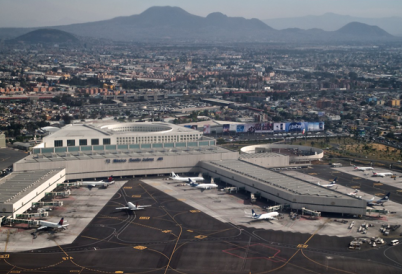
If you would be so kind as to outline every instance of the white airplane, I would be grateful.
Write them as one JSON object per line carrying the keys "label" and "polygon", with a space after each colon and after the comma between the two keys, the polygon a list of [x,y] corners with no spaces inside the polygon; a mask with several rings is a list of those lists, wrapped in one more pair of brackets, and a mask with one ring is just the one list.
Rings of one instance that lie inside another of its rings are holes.
{"label": "white airplane", "polygon": [[382,205],[382,207],[384,203],[388,201],[390,196],[390,192],[388,192],[384,197],[378,200],[374,200],[375,198],[376,197],[371,198],[373,199],[367,200],[367,205],[369,206]]}
{"label": "white airplane", "polygon": [[362,167],[354,166],[354,170],[359,171],[373,170],[373,167]]}
{"label": "white airplane", "polygon": [[108,181],[106,182],[102,180],[98,181],[86,181],[78,182],[83,186],[87,186],[89,188],[98,187],[102,187],[106,188],[111,185],[115,183],[115,181]]}
{"label": "white airplane", "polygon": [[194,181],[202,181],[205,179],[202,177],[181,177],[178,175],[177,175],[173,172],[172,171],[170,179],[174,180],[179,181],[187,182],[190,178],[191,179]]}
{"label": "white airplane", "polygon": [[213,181],[213,179],[212,179],[210,184],[206,183],[200,184],[198,183],[194,180],[190,178],[189,177],[187,185],[203,190],[207,190],[217,188],[218,186]]}
{"label": "white airplane", "polygon": [[133,203],[129,202],[127,203],[127,207],[125,207],[115,208],[118,210],[128,210],[133,211],[142,210],[147,207],[151,207],[151,205],[146,205],[140,206],[139,207],[138,202],[134,205]]}
{"label": "white airplane", "polygon": [[381,177],[392,176],[395,174],[388,172],[382,173],[378,173],[373,171],[372,173],[374,174],[371,176],[376,177]]}
{"label": "white airplane", "polygon": [[351,192],[348,194],[346,195],[351,196],[356,196],[359,191],[359,190],[356,189],[355,191]]}
{"label": "white airplane", "polygon": [[335,186],[336,186],[337,177],[335,177],[333,181],[329,184],[325,185],[321,185],[318,181],[318,185],[323,186],[321,187],[331,188]]}
{"label": "white airplane", "polygon": [[276,220],[276,217],[280,214],[277,212],[272,212],[260,214],[256,214],[254,211],[254,209],[252,209],[252,214],[251,218],[254,220]]}
{"label": "white airplane", "polygon": [[37,228],[37,231],[48,228],[59,229],[63,229],[65,230],[69,224],[64,224],[63,226],[64,218],[63,216],[59,222],[59,223],[50,222],[46,221],[39,221],[39,226],[41,226]]}

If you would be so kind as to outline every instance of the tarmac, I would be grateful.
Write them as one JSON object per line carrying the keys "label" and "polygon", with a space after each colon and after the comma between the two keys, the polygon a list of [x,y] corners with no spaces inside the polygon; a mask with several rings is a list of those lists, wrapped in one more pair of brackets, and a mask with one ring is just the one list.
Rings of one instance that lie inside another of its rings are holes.
{"label": "tarmac", "polygon": [[[34,240],[28,230],[24,232],[31,237],[21,238],[20,245],[27,245],[34,241],[55,242],[53,247],[38,249],[27,249],[28,251],[14,253],[8,248],[20,237],[8,238],[7,251],[0,254],[0,273],[154,273],[239,273],[243,274],[258,273],[401,273],[402,245],[393,246],[381,245],[374,247],[364,246],[360,251],[348,250],[348,244],[353,238],[345,224],[334,222],[332,217],[324,217],[318,220],[298,219],[294,221],[287,217],[288,212],[283,212],[283,218],[270,222],[250,222],[246,214],[252,208],[259,212],[263,212],[263,207],[270,205],[261,201],[255,205],[250,204],[244,193],[228,194],[218,190],[192,190],[187,186],[175,186],[179,184],[159,177],[129,179],[120,189],[116,184],[117,191],[105,204],[94,205],[94,200],[107,200],[93,194],[105,190],[101,189],[91,192],[83,188],[80,206],[69,205],[66,201],[65,212],[78,217],[74,224],[80,224],[79,218],[91,219],[86,213],[92,206],[100,211],[71,244],[63,244],[62,239],[70,229],[52,234],[43,235]],[[128,201],[152,206],[140,211],[128,211],[115,209],[125,205]]]}

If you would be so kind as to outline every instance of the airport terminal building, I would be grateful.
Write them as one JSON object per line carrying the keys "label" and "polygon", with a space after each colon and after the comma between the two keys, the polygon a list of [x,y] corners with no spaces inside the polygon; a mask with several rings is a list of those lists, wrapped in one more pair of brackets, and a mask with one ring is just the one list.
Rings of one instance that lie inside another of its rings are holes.
{"label": "airport terminal building", "polygon": [[[112,176],[116,178],[123,177],[141,177],[149,175],[166,175],[173,171],[177,173],[201,172],[235,186],[243,188],[247,191],[253,193],[282,205],[286,205],[293,209],[307,208],[316,211],[364,215],[367,203],[363,200],[292,177],[273,171],[273,167],[285,166],[301,164],[322,158],[323,150],[312,150],[308,147],[269,144],[243,148],[241,153],[216,146],[216,139],[204,137],[202,132],[168,123],[154,122],[151,123],[116,123],[111,125],[81,124],[68,125],[44,138],[42,143],[33,149],[31,154],[14,164],[14,172],[38,172],[52,170],[63,171],[63,180],[70,181],[87,179],[98,180]],[[287,151],[288,155],[282,153]]]}
{"label": "airport terminal building", "polygon": [[216,140],[204,137],[201,132],[172,124],[164,123],[119,123],[111,125],[92,125],[80,124],[68,125],[43,139],[43,143],[33,149],[32,154],[14,164],[14,171],[53,169],[66,168],[66,180],[94,179],[112,176],[142,176],[154,174],[166,174],[174,171],[179,173],[184,172],[200,172],[199,162],[205,160],[218,160],[235,159],[239,158],[239,153],[227,150],[216,146]]}

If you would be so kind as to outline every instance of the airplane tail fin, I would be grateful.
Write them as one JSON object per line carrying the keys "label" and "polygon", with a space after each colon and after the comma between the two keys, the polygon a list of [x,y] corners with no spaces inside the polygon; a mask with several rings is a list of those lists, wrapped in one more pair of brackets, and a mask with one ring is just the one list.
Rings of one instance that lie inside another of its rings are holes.
{"label": "airplane tail fin", "polygon": [[172,171],[171,173],[171,177],[175,178],[176,177],[178,176]]}
{"label": "airplane tail fin", "polygon": [[214,178],[211,178],[211,184],[214,184]]}
{"label": "airplane tail fin", "polygon": [[388,200],[390,196],[390,192],[388,192],[384,197],[383,199],[387,199]]}
{"label": "airplane tail fin", "polygon": [[58,224],[61,225],[63,225],[64,219],[64,217],[62,217],[59,222]]}
{"label": "airplane tail fin", "polygon": [[336,184],[337,178],[336,176],[332,182],[332,184]]}
{"label": "airplane tail fin", "polygon": [[254,209],[252,209],[252,215],[253,217],[256,216],[256,212],[255,214]]}

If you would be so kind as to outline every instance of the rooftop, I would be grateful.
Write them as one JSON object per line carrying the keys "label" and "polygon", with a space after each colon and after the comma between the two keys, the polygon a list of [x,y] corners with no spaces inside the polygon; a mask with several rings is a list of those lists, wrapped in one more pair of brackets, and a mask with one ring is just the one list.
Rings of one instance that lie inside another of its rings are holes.
{"label": "rooftop", "polygon": [[276,188],[278,188],[294,194],[303,195],[341,198],[344,199],[355,199],[355,198],[335,190],[326,188],[317,184],[299,179],[268,169],[251,164],[238,160],[226,160],[224,161],[211,161],[210,163],[229,170],[238,174],[252,178],[257,181],[262,182]]}
{"label": "rooftop", "polygon": [[26,191],[31,191],[45,182],[50,178],[62,170],[60,169],[53,170],[39,170],[18,172],[14,172],[0,180],[0,203],[7,204],[11,204],[17,201],[26,195]]}
{"label": "rooftop", "polygon": [[121,150],[113,150],[91,151],[66,152],[52,153],[45,153],[40,155],[32,154],[21,160],[20,163],[50,162],[60,161],[77,160],[100,159],[115,159],[131,157],[132,158],[138,158],[161,157],[165,156],[188,155],[196,155],[216,153],[232,152],[222,148],[214,146],[207,146],[209,147],[179,148],[155,148],[143,149]]}

